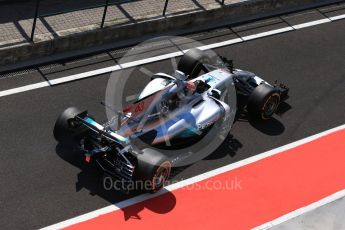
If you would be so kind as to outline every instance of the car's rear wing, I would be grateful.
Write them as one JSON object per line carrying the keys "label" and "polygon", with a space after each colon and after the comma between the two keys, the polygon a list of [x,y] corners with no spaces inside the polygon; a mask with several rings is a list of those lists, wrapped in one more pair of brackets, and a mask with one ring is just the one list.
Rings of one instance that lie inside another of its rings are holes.
{"label": "car's rear wing", "polygon": [[105,130],[105,127],[102,125],[96,122],[93,118],[89,116],[87,111],[85,111],[75,116],[75,119],[82,124],[91,130],[103,137],[107,138],[108,140],[116,142],[123,145],[128,145],[129,143],[129,139],[118,134],[110,130]]}

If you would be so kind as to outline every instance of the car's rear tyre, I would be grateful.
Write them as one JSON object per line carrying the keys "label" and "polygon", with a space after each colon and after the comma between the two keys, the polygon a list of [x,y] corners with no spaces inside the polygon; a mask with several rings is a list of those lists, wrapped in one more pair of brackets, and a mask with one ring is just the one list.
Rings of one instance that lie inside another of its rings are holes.
{"label": "car's rear tyre", "polygon": [[207,63],[209,60],[207,56],[201,50],[194,48],[195,49],[191,49],[186,53],[184,54],[178,64],[178,70],[183,72],[187,77],[188,75],[188,79],[192,79],[196,78],[199,74],[203,67],[203,64]]}
{"label": "car's rear tyre", "polygon": [[76,115],[80,114],[82,111],[77,108],[73,107],[70,107],[60,114],[56,121],[53,132],[55,139],[59,142],[69,142],[75,140],[76,136],[82,131],[82,126],[81,128],[80,124],[76,123],[74,119]]}
{"label": "car's rear tyre", "polygon": [[250,117],[257,119],[266,120],[271,118],[276,111],[280,102],[280,95],[278,91],[276,90],[271,86],[267,84],[259,84],[261,85],[257,86],[249,97],[247,107],[248,112]]}
{"label": "car's rear tyre", "polygon": [[170,175],[171,170],[172,166],[171,163],[166,156],[159,152],[150,148],[142,149],[142,153],[138,154],[138,161],[137,166],[135,172],[135,177],[137,181],[141,181],[143,183],[139,183],[143,186],[139,189],[151,192],[156,192],[163,188]]}

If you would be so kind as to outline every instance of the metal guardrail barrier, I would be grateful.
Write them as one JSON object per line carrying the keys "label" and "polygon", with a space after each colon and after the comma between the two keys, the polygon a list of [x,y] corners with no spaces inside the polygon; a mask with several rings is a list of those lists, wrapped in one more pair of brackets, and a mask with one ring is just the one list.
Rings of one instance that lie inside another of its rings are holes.
{"label": "metal guardrail barrier", "polygon": [[[73,10],[62,12],[51,13],[42,15],[39,14],[40,6],[42,0],[36,0],[35,4],[34,21],[33,19],[32,29],[30,37],[30,41],[33,42],[35,34],[37,19],[41,17],[46,17],[64,13],[76,11],[80,10],[91,9],[100,7],[104,7],[104,8],[100,25],[100,29],[104,27],[106,17],[108,9],[109,6],[123,3],[128,2],[133,2],[129,0],[122,0],[114,2],[111,3],[110,0],[105,0],[104,4],[99,5],[85,8],[81,8]],[[168,8],[169,0],[165,0],[165,2],[164,7],[162,12],[162,16],[165,16]],[[222,0],[221,3],[223,6],[225,0]],[[135,0],[133,1],[137,1],[139,0]]]}

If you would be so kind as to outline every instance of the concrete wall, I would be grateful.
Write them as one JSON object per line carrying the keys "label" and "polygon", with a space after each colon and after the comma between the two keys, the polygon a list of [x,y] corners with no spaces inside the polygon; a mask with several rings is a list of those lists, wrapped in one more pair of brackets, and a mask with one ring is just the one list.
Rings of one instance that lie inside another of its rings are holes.
{"label": "concrete wall", "polygon": [[205,11],[198,11],[190,13],[159,18],[121,26],[109,26],[105,28],[82,28],[69,31],[64,34],[59,34],[58,38],[37,37],[35,43],[29,43],[0,48],[0,65],[13,64],[30,59],[47,56],[64,52],[83,49],[109,43],[118,43],[121,41],[155,34],[163,32],[172,31],[189,28],[197,28],[206,24],[217,24],[221,23],[230,24],[242,20],[269,14],[280,13],[292,10],[298,8],[303,8],[312,5],[318,6],[323,4],[337,1],[313,0],[249,0],[243,2],[214,9]]}

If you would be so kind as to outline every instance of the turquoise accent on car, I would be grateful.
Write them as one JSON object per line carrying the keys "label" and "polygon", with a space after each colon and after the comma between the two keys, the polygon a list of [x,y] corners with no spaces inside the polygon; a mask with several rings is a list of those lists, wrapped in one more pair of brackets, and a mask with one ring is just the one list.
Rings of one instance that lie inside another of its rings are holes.
{"label": "turquoise accent on car", "polygon": [[206,82],[214,81],[214,80],[213,76],[210,76],[210,74],[206,80]]}
{"label": "turquoise accent on car", "polygon": [[[116,139],[118,141],[122,143],[127,145],[128,144],[130,143],[129,139],[122,136],[116,133],[112,132],[108,132],[109,134],[110,135]],[[99,130],[103,130],[104,128],[104,127],[95,121],[92,118],[88,117],[87,117],[83,120],[86,122],[91,125],[95,127]]]}
{"label": "turquoise accent on car", "polygon": [[183,138],[192,137],[198,135],[199,130],[195,128],[189,128],[187,129],[176,136],[177,137]]}

